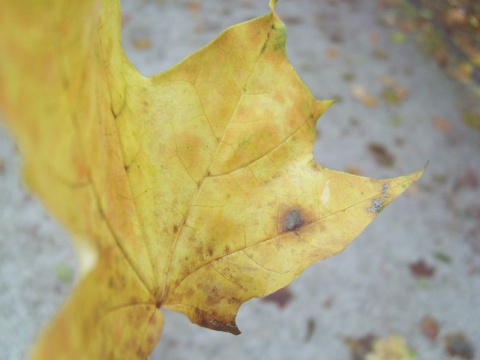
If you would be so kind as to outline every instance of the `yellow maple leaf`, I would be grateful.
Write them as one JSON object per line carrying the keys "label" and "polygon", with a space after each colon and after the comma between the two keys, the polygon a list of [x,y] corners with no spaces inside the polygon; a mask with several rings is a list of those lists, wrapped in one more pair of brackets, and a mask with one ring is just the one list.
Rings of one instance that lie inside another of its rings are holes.
{"label": "yellow maple leaf", "polygon": [[239,306],[249,298],[267,295],[288,284],[312,263],[339,253],[396,197],[421,176],[422,170],[400,178],[376,180],[326,169],[313,161],[312,152],[316,119],[331,105],[331,101],[316,101],[289,64],[285,54],[285,28],[270,2],[272,13],[225,30],[215,41],[164,73],[147,79],[136,71],[122,51],[120,37],[120,7],[116,0],[48,1],[8,0],[0,14],[0,107],[23,155],[26,182],[70,232],[79,255],[81,277],[69,300],[36,344],[33,359],[145,359],[155,346],[164,325],[160,307],[181,311],[200,326],[239,334],[235,319]]}

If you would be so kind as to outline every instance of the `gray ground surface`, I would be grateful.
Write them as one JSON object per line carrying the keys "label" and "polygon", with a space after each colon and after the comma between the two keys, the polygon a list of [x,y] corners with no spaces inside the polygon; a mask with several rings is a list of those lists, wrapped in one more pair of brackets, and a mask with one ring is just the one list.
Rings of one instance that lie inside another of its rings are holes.
{"label": "gray ground surface", "polygon": [[[392,30],[381,25],[378,19],[389,15],[376,9],[376,1],[343,1],[285,0],[278,3],[278,13],[285,18],[288,28],[287,50],[291,61],[317,98],[337,98],[341,99],[319,122],[319,140],[315,145],[316,161],[340,171],[352,166],[371,177],[395,176],[416,170],[429,161],[427,172],[419,184],[392,205],[342,254],[311,267],[289,287],[294,297],[282,310],[272,303],[254,300],[243,305],[236,320],[243,334],[237,337],[200,328],[191,324],[181,314],[165,313],[166,324],[161,341],[151,358],[170,360],[203,359],[350,359],[350,350],[344,341],[344,337],[358,337],[371,333],[384,337],[394,333],[402,336],[421,360],[451,359],[444,349],[445,335],[461,331],[476,348],[475,359],[480,359],[480,187],[475,185],[475,175],[480,177],[480,132],[465,126],[461,120],[461,110],[478,101],[462,86],[448,79],[431,60],[422,55],[411,39],[402,44],[391,41]],[[71,284],[61,279],[57,268],[59,264],[74,268],[75,258],[65,232],[46,214],[41,205],[24,187],[20,175],[20,162],[13,143],[4,128],[0,130],[0,360],[22,359],[35,335],[54,313],[68,294]],[[268,12],[267,0],[203,1],[197,11],[190,1],[130,1],[124,1],[124,44],[132,61],[146,76],[164,70],[209,41],[227,26]],[[386,76],[393,78],[397,86],[407,90],[409,97],[397,104],[388,104],[381,96]],[[393,167],[380,166],[368,148],[371,143],[382,144],[394,157]],[[419,323],[426,314],[438,320],[440,331],[437,341],[431,341],[422,333]],[[421,259],[434,268],[434,276],[421,280],[412,275],[408,265]],[[377,107],[367,107],[351,89],[364,89],[378,100]],[[151,46],[140,51],[139,42],[146,39],[153,41]],[[438,260],[437,253],[447,255],[451,262]]]}

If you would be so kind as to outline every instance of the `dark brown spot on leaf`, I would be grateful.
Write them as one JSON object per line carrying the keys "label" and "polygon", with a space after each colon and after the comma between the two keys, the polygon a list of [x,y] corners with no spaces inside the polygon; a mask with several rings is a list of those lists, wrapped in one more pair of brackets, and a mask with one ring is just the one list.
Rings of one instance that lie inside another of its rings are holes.
{"label": "dark brown spot on leaf", "polygon": [[284,230],[287,231],[291,231],[296,229],[302,226],[304,223],[301,213],[297,210],[290,210],[287,214],[284,220]]}

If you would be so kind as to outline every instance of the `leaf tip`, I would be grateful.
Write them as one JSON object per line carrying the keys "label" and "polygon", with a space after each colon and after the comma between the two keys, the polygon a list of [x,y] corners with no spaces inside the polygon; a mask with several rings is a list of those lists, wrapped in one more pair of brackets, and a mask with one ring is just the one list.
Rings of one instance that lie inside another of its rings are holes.
{"label": "leaf tip", "polygon": [[324,111],[328,110],[333,104],[337,102],[337,99],[331,99],[327,100],[316,100],[316,104]]}
{"label": "leaf tip", "polygon": [[414,183],[420,179],[422,177],[426,170],[429,164],[429,160],[428,159],[426,163],[423,167],[416,171],[408,175],[406,175],[410,178],[411,182],[408,186]]}
{"label": "leaf tip", "polygon": [[429,164],[429,160],[427,160],[426,164],[424,166],[421,170],[422,170],[422,174],[420,175],[423,175],[424,171],[425,171]]}
{"label": "leaf tip", "polygon": [[382,189],[380,196],[372,199],[371,206],[367,209],[369,213],[378,214],[397,197],[409,187],[419,180],[424,173],[427,166],[429,162],[423,167],[418,170],[407,175],[392,179],[387,179],[383,182]]}

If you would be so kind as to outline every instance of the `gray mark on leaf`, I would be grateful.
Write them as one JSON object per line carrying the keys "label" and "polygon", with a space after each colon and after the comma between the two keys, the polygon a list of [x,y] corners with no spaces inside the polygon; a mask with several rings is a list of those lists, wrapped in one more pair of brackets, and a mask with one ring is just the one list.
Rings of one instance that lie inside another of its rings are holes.
{"label": "gray mark on leaf", "polygon": [[304,224],[304,222],[299,211],[295,210],[290,210],[284,220],[284,228],[286,231],[290,231],[300,227]]}
{"label": "gray mark on leaf", "polygon": [[389,197],[388,191],[389,187],[388,183],[384,183],[382,193],[382,195],[380,199],[372,199],[372,205],[368,210],[369,212],[374,213],[379,213],[383,210],[384,206],[385,199]]}

